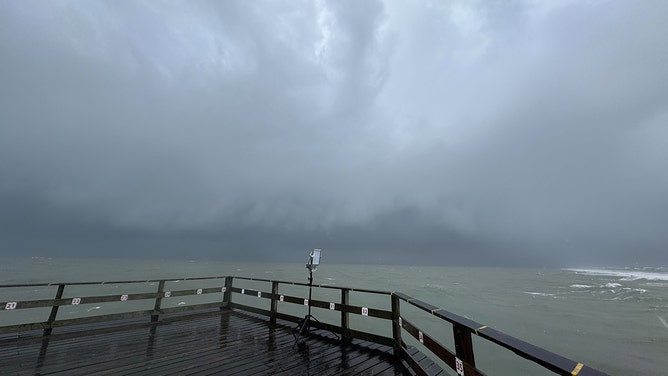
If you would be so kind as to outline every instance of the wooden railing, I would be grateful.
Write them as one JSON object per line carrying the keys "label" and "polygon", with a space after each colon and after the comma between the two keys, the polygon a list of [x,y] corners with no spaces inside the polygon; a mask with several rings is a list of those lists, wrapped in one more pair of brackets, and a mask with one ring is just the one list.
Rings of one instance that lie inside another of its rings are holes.
{"label": "wooden railing", "polygon": [[[56,289],[54,298],[33,300],[8,300],[0,303],[0,311],[42,308],[51,308],[46,321],[29,322],[0,326],[0,333],[12,333],[31,330],[42,330],[45,336],[51,335],[54,328],[106,321],[150,316],[150,322],[159,322],[159,316],[164,314],[215,308],[226,309],[238,309],[268,316],[273,324],[278,319],[296,322],[303,318],[279,311],[279,304],[309,305],[313,308],[339,312],[340,323],[312,322],[311,326],[326,329],[340,334],[345,342],[356,338],[391,346],[397,356],[405,360],[418,375],[427,375],[427,371],[412,357],[402,336],[410,335],[427,349],[432,360],[438,359],[461,375],[485,375],[476,366],[472,334],[506,349],[559,375],[606,375],[604,373],[533,345],[476,322],[411,297],[402,293],[349,288],[324,285],[313,285],[313,289],[326,289],[337,290],[341,293],[336,301],[308,300],[303,297],[281,293],[281,287],[292,286],[309,287],[306,283],[291,282],[242,277],[218,276],[214,277],[184,278],[178,282],[201,281],[203,288],[166,289],[166,284],[174,280],[158,280],[0,285],[0,294],[6,295],[14,289],[51,287]],[[152,309],[112,313],[67,319],[59,317],[59,307],[66,306],[116,302],[139,301],[154,301]],[[429,315],[451,324],[454,349],[449,349],[440,342],[436,335],[428,333],[402,315],[401,310],[405,304],[415,307],[424,315]],[[157,284],[155,292],[147,292],[89,296],[65,296],[66,289],[106,285],[123,286],[142,283]],[[391,337],[350,327],[350,314],[362,317],[372,317],[387,321],[391,327]],[[376,296],[382,299],[389,299],[390,310],[350,304],[350,292]],[[213,302],[169,307],[164,306],[163,299],[172,297],[220,294]],[[269,300],[268,309],[235,302],[233,294],[250,296]],[[245,281],[267,285],[271,290],[243,287]]]}

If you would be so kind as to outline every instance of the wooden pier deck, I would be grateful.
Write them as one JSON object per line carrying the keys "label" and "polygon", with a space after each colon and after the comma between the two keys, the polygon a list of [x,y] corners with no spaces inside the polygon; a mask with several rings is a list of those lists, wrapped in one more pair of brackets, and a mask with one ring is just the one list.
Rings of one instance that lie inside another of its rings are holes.
{"label": "wooden pier deck", "polygon": [[292,330],[296,324],[280,320],[272,325],[267,318],[243,311],[224,309],[184,316],[161,317],[159,322],[149,323],[141,319],[133,319],[63,328],[50,336],[42,336],[41,330],[0,336],[0,374],[30,375],[34,374],[101,375],[126,375],[130,374],[153,375],[347,375],[411,375],[407,365],[393,356],[391,347],[356,339],[344,346],[332,335],[325,330],[315,330],[306,337],[308,348],[300,351],[295,345]]}
{"label": "wooden pier deck", "polygon": [[[183,375],[410,375],[430,376],[453,374],[472,376],[487,374],[476,366],[476,357],[489,355],[484,352],[474,353],[474,338],[508,350],[515,355],[559,375],[604,376],[603,372],[533,345],[492,328],[402,293],[232,276],[214,276],[169,280],[12,284],[0,286],[0,290],[8,299],[0,302],[0,318],[7,314],[7,324],[0,326],[0,375],[10,374],[125,375],[131,374],[154,375],[178,374]],[[300,350],[294,343],[293,330],[302,317],[289,314],[285,307],[308,307],[319,312],[325,310],[340,317],[336,322],[310,321],[310,326],[320,328],[307,335],[308,350]],[[425,330],[425,315],[441,324],[439,330]],[[455,346],[444,346],[444,334],[449,332]],[[324,292],[319,299],[311,299],[312,288]],[[384,334],[379,325],[391,330],[391,336]],[[345,339],[345,345],[338,341],[333,332]],[[142,309],[127,302],[143,303]],[[359,321],[351,328],[351,316]]]}

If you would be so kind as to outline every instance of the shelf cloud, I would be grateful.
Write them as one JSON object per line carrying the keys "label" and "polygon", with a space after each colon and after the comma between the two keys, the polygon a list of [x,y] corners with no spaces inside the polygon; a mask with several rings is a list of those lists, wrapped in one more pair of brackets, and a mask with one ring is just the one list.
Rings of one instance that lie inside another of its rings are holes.
{"label": "shelf cloud", "polygon": [[102,2],[30,1],[0,3],[0,248],[2,254],[79,257],[172,257],[241,260],[301,261],[306,249],[324,247],[326,257],[335,262],[424,263],[480,265],[557,265],[668,264],[668,81],[668,3],[661,1],[624,2],[520,1],[502,5],[489,2],[293,1]]}

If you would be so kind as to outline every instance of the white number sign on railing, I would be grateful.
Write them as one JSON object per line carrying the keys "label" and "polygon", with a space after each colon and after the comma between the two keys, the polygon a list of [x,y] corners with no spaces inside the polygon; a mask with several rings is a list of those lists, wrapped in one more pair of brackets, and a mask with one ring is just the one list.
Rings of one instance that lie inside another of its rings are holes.
{"label": "white number sign on railing", "polygon": [[459,376],[464,376],[464,369],[462,360],[461,360],[458,358],[456,358],[456,370]]}

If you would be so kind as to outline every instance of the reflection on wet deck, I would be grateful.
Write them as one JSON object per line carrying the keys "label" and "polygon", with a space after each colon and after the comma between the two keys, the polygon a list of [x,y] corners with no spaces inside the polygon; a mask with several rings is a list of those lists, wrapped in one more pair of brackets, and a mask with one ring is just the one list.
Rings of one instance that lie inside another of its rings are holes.
{"label": "reflection on wet deck", "polygon": [[63,328],[50,336],[42,336],[42,331],[24,332],[0,337],[0,369],[2,374],[46,374],[57,373],[89,375],[131,374],[154,375],[179,374],[206,375],[210,374],[241,375],[378,375],[400,375],[411,374],[405,365],[393,357],[391,347],[358,340],[344,346],[326,331],[318,330],[307,336],[308,349],[300,350],[295,346],[292,331],[295,324],[278,320],[278,324],[271,324],[267,319],[235,310],[213,310],[198,315],[163,317],[157,323],[147,323],[145,319],[132,319]]}

